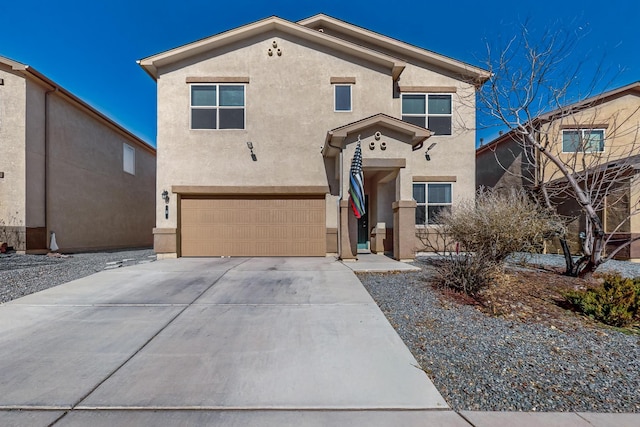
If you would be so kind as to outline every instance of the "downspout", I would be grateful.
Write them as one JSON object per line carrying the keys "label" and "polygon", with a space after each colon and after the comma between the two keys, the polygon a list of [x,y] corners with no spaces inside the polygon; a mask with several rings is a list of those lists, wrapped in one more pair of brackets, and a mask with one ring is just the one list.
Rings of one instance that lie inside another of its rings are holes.
{"label": "downspout", "polygon": [[342,227],[341,208],[340,204],[343,196],[343,150],[341,149],[339,153],[339,166],[340,170],[339,189],[339,198],[337,203],[338,213],[338,231],[337,235],[338,241],[338,258],[341,259],[342,257],[342,245],[341,241]]}

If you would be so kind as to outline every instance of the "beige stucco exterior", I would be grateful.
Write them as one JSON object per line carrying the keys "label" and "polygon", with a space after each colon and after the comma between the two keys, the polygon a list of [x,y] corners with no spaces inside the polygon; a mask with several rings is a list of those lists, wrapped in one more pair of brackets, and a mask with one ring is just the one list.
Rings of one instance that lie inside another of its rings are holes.
{"label": "beige stucco exterior", "polygon": [[[365,188],[375,221],[369,228],[384,224],[384,230],[402,227],[402,251],[388,244],[386,248],[398,258],[412,258],[419,248],[415,235],[412,177],[418,176],[428,181],[428,177],[454,176],[454,202],[475,196],[475,126],[474,85],[468,81],[489,77],[484,71],[420,49],[411,55],[403,51],[411,46],[395,41],[395,50],[382,35],[360,31],[358,42],[351,33],[358,27],[320,15],[318,19],[336,24],[330,35],[312,28],[321,21],[307,20],[297,24],[277,18],[271,18],[142,60],[140,64],[158,82],[158,169],[156,194],[166,190],[170,193],[168,204],[160,200],[156,208],[156,251],[179,256],[180,226],[179,206],[181,194],[173,190],[183,186],[282,187],[293,189],[308,187],[329,188],[325,195],[326,205],[327,253],[339,252],[345,258],[357,256],[348,239],[349,212],[345,203],[348,197],[348,174],[358,134],[361,138],[364,162]],[[330,131],[380,114],[401,121],[401,91],[431,92],[430,88],[452,96],[452,135],[434,136],[427,132],[420,143],[411,140],[416,129],[400,130],[386,118],[355,128],[340,141],[341,150],[326,148],[332,139]],[[194,83],[236,83],[245,85],[245,128],[241,130],[190,130],[190,85]],[[352,86],[352,109],[348,112],[334,112],[334,87],[336,82],[349,82]],[[391,162],[381,165],[367,161],[402,159],[403,166]],[[425,149],[433,142],[438,144],[430,151],[431,161],[425,161]],[[252,141],[256,161],[252,160],[247,141]],[[400,214],[394,214],[393,202],[400,202]],[[393,223],[400,215],[403,224]],[[379,131],[382,139],[374,138]],[[387,143],[384,151],[379,144]]]}
{"label": "beige stucco exterior", "polygon": [[[629,203],[624,213],[610,209],[608,202],[602,214],[606,232],[614,232],[613,222],[617,226],[626,215],[635,210],[634,206],[640,199],[640,184],[637,173],[640,166],[640,159],[636,158],[640,153],[640,83],[636,83],[601,94],[585,101],[539,117],[536,121],[537,136],[556,157],[573,173],[579,174],[586,169],[592,173],[608,165],[615,166],[624,162],[635,165],[636,175],[629,182]],[[477,165],[476,174],[477,186],[504,188],[529,186],[536,178],[545,182],[553,182],[563,178],[557,166],[534,153],[526,154],[512,133],[510,132],[478,149],[476,156]],[[562,152],[563,130],[579,130],[595,129],[604,131],[604,151],[573,154]],[[633,215],[628,224],[618,229],[621,241],[640,235],[640,215]],[[635,241],[627,251],[622,252],[620,257],[624,259],[640,260],[640,241]],[[560,205],[560,212],[569,216],[578,215],[580,208],[575,202],[566,201]],[[584,225],[577,219],[570,227],[574,249],[579,250],[577,234]],[[609,220],[615,214],[617,220]],[[523,175],[530,179],[522,179]]]}
{"label": "beige stucco exterior", "polygon": [[[55,232],[59,251],[67,252],[151,246],[155,198],[155,150],[150,146],[32,68],[5,58],[0,58],[0,137],[0,171],[5,175],[0,180],[0,239],[18,251],[41,252],[49,247],[50,232]],[[135,149],[135,173],[131,174],[123,171],[123,143]]]}

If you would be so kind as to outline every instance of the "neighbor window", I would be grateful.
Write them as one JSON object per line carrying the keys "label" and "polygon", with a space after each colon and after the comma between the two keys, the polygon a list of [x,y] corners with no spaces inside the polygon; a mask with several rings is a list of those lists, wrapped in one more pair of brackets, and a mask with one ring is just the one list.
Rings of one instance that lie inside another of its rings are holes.
{"label": "neighbor window", "polygon": [[334,85],[335,111],[348,112],[352,111],[351,100],[351,85]]}
{"label": "neighbor window", "polygon": [[123,142],[123,168],[124,172],[126,172],[130,174],[135,175],[135,149],[127,144]]}
{"label": "neighbor window", "polygon": [[429,129],[436,135],[451,135],[452,131],[452,97],[448,94],[402,94],[402,120]]}
{"label": "neighbor window", "polygon": [[233,85],[214,84],[210,85],[191,85],[191,129],[245,129],[245,89],[244,85]]}
{"label": "neighbor window", "polygon": [[585,152],[600,152],[604,151],[604,129],[574,129],[570,130],[562,130],[562,150],[564,153]]}
{"label": "neighbor window", "polygon": [[413,197],[417,203],[415,215],[415,225],[437,224],[437,217],[440,212],[451,209],[452,199],[452,183],[413,183]]}

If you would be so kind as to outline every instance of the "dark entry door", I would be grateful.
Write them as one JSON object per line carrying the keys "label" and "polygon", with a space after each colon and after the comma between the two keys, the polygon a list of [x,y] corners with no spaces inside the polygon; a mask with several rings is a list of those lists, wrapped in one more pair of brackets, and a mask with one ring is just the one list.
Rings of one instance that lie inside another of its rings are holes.
{"label": "dark entry door", "polygon": [[358,220],[358,246],[357,244],[358,249],[369,249],[368,245],[369,237],[368,213],[369,211],[368,200],[368,196],[365,194],[365,214],[361,216]]}

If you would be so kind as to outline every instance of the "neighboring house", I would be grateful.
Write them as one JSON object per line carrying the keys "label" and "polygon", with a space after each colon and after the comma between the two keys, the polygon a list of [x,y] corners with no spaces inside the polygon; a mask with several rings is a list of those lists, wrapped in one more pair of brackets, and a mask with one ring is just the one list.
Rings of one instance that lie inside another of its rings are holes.
{"label": "neighboring house", "polygon": [[[412,259],[421,247],[415,231],[431,226],[435,214],[475,194],[475,91],[489,76],[489,72],[324,15],[318,15],[295,23],[275,16],[140,60],[139,64],[158,84],[158,160],[155,250],[162,256],[323,256],[336,253],[343,259],[356,259],[358,247],[391,253],[396,259]],[[357,140],[361,139],[367,214],[357,221],[348,204],[350,168]]]}
{"label": "neighboring house", "polygon": [[31,67],[0,56],[0,239],[19,252],[44,252],[50,246],[50,232],[55,232],[57,246],[64,252],[152,246],[154,221],[156,156],[155,149]]}
{"label": "neighboring house", "polygon": [[[640,215],[632,215],[640,206],[640,185],[638,171],[640,167],[640,82],[636,82],[537,117],[533,122],[536,135],[546,145],[546,149],[557,156],[590,193],[594,200],[606,233],[614,233],[609,250],[633,238],[640,236]],[[564,187],[566,182],[558,168],[537,152],[523,149],[516,132],[510,131],[476,150],[476,176],[477,186],[500,188],[524,187],[529,188],[536,183],[546,183],[558,206],[559,213],[575,219],[570,225],[570,237],[574,251],[579,249],[579,234],[584,228],[584,219],[579,205],[570,197],[557,193],[556,189]],[[640,261],[640,241],[636,241],[616,257]],[[613,176],[619,184],[609,188]],[[558,251],[559,247],[551,247],[551,251]],[[596,187],[593,182],[604,182]]]}

